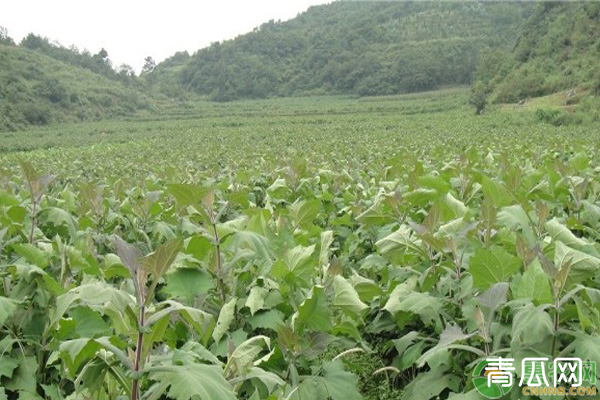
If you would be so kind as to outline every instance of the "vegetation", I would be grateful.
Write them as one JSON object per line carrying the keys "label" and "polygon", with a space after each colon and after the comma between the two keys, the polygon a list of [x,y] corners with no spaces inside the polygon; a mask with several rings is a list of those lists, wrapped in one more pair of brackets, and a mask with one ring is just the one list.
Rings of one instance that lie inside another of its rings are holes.
{"label": "vegetation", "polygon": [[[52,123],[75,121],[87,121],[135,114],[138,110],[149,109],[153,103],[142,91],[89,70],[59,61],[40,52],[31,50],[26,47],[0,43],[0,131],[21,129],[29,125],[46,125]],[[31,42],[33,36],[29,35],[27,44]],[[103,64],[105,68],[111,68]]]}
{"label": "vegetation", "polygon": [[[478,399],[471,382],[474,365],[487,356],[572,356],[599,361],[598,282],[600,262],[597,234],[599,221],[597,131],[536,122],[534,115],[497,110],[477,117],[467,107],[468,90],[454,90],[405,96],[355,99],[307,98],[197,105],[184,121],[177,112],[152,120],[89,123],[6,135],[0,143],[0,304],[0,398],[15,399],[322,399]],[[524,398],[513,388],[511,398]]]}
{"label": "vegetation", "polygon": [[564,90],[575,89],[587,92],[591,83],[595,82],[594,78],[597,71],[597,61],[600,56],[600,4],[596,2],[575,3],[561,2],[538,3],[537,9],[528,20],[519,36],[513,53],[508,57],[501,52],[487,53],[487,60],[480,64],[481,79],[486,83],[491,82],[494,88],[494,102],[513,103],[531,97],[538,97]]}
{"label": "vegetation", "polygon": [[485,84],[481,81],[477,81],[472,87],[471,92],[469,99],[469,103],[474,107],[477,115],[481,114],[485,108],[487,104],[487,88]]}
{"label": "vegetation", "polygon": [[[591,3],[405,2],[355,2],[339,1],[329,5],[313,7],[288,22],[271,21],[233,40],[216,43],[191,55],[181,51],[157,65],[151,57],[146,57],[140,77],[127,65],[113,66],[107,50],[101,49],[95,54],[72,47],[68,48],[31,33],[16,46],[4,28],[0,32],[0,130],[16,130],[32,125],[132,116],[150,110],[168,113],[171,105],[197,101],[199,95],[208,100],[225,101],[247,98],[316,94],[343,94],[365,96],[424,91],[444,86],[466,85],[481,81],[486,87],[486,103],[516,102],[565,90],[571,93],[562,105],[573,106],[561,119],[567,123],[578,123],[594,114],[599,102],[588,98],[599,90],[596,63],[600,49],[597,39],[598,3]],[[485,107],[482,95],[474,96],[475,108],[479,113]],[[574,108],[581,115],[569,117]]]}
{"label": "vegetation", "polygon": [[[252,32],[229,41],[214,44],[197,52],[179,69],[173,71],[182,86],[217,101],[227,101],[242,98],[256,98],[314,93],[341,93],[362,95],[381,95],[428,90],[446,85],[470,84],[480,50],[487,47],[510,49],[522,25],[533,6],[527,3],[383,2],[355,2],[339,1],[329,5],[313,7],[293,20],[282,22],[269,21]],[[159,64],[157,70],[170,68]]]}
{"label": "vegetation", "polygon": [[[600,363],[600,133],[597,129],[600,75],[592,69],[599,8],[595,3],[475,3],[337,2],[310,10],[287,23],[269,22],[251,33],[191,54],[182,52],[157,65],[149,56],[139,77],[126,65],[114,69],[105,48],[93,55],[30,35],[18,45],[0,28],[0,131],[0,160],[0,400],[307,400],[478,400],[475,367],[491,355],[515,358],[515,382],[525,375],[519,364],[524,357],[574,357]],[[503,399],[537,399],[514,388]],[[313,93],[324,96],[237,100]],[[487,104],[521,99],[536,95],[516,105]],[[515,46],[511,46],[528,14],[532,13]],[[454,87],[429,93],[423,90],[449,85]],[[597,371],[583,385],[595,385]]]}

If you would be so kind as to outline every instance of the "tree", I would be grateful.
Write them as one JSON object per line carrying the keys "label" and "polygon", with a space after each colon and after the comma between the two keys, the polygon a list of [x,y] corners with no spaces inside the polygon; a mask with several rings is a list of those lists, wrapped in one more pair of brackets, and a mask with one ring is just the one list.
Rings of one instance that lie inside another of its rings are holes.
{"label": "tree", "polygon": [[20,44],[23,47],[33,50],[39,49],[45,47],[49,45],[47,39],[43,38],[32,33],[30,33],[24,38],[23,38]]}
{"label": "tree", "polygon": [[125,64],[121,64],[118,69],[118,74],[123,77],[129,78],[130,77],[135,77],[135,72],[131,65]]}
{"label": "tree", "polygon": [[103,48],[101,48],[101,50],[96,54],[92,57],[96,62],[97,63],[101,65],[103,64],[107,66],[112,67],[112,63],[108,56],[108,52]]}
{"label": "tree", "polygon": [[150,56],[149,56],[144,59],[144,64],[142,68],[142,72],[147,73],[151,72],[155,69],[156,65],[156,64],[152,57]]}
{"label": "tree", "polygon": [[485,108],[487,104],[487,88],[485,84],[481,81],[477,81],[471,89],[471,92],[469,100],[469,104],[475,107],[476,113],[478,115],[482,114],[482,113]]}
{"label": "tree", "polygon": [[101,48],[101,49],[97,54],[101,59],[106,60],[108,57],[108,52],[103,48]]}
{"label": "tree", "polygon": [[14,41],[10,38],[8,34],[8,30],[5,27],[1,26],[0,27],[0,43],[3,44],[14,45]]}

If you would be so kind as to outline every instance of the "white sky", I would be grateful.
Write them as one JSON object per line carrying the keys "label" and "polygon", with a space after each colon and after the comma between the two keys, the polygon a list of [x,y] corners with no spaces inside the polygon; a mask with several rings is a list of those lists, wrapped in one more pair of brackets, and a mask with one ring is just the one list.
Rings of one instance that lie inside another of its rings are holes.
{"label": "white sky", "polygon": [[8,0],[2,2],[0,13],[0,26],[7,28],[9,34],[17,43],[30,32],[57,41],[67,47],[74,45],[81,50],[86,49],[95,54],[104,46],[115,67],[125,62],[139,72],[146,56],[152,56],[157,63],[179,51],[186,50],[191,53],[214,42],[229,39],[247,32],[269,20],[286,20],[292,18],[312,5],[330,3],[331,0],[199,0],[194,1],[178,0],[160,1],[154,0],[106,0],[102,1],[78,0]]}

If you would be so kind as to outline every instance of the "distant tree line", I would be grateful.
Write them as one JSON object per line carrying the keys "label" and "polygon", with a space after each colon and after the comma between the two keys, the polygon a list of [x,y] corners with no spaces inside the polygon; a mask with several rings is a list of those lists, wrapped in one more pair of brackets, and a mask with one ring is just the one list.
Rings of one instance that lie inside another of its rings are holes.
{"label": "distant tree line", "polygon": [[362,95],[378,95],[429,90],[448,85],[471,84],[481,49],[488,48],[510,50],[523,23],[535,7],[530,4],[517,3],[389,2],[335,2],[329,5],[313,7],[293,20],[282,22],[271,21],[262,25],[250,33],[229,41],[216,43],[177,63],[159,64],[154,71],[159,73],[155,83],[167,80],[184,88],[218,101],[304,94],[340,93]]}

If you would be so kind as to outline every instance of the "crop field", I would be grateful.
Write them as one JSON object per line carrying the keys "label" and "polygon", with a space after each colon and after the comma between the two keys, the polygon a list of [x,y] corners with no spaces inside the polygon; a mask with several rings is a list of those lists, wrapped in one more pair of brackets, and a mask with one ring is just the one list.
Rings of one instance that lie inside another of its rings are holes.
{"label": "crop field", "polygon": [[[514,358],[517,380],[525,375],[520,362],[527,357],[577,357],[589,362],[600,362],[600,153],[600,128],[592,125],[556,126],[536,121],[533,114],[499,107],[477,117],[467,105],[468,89],[452,89],[436,92],[375,98],[327,97],[278,99],[227,103],[172,103],[169,113],[146,112],[131,120],[95,122],[0,134],[0,400],[28,399],[375,400],[482,399],[476,388],[475,367],[489,356]],[[504,398],[534,399],[514,387]],[[586,378],[594,385],[597,370]]]}

